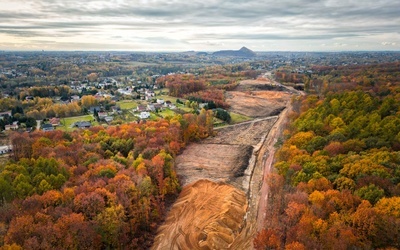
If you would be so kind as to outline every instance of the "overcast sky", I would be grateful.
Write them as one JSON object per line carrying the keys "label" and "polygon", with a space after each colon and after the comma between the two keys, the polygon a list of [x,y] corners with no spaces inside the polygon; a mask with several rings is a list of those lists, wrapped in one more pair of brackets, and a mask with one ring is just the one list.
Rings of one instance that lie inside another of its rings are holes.
{"label": "overcast sky", "polygon": [[256,51],[337,51],[360,50],[400,50],[400,0],[167,0],[109,0],[105,1],[79,0],[0,0],[0,50],[123,50],[146,51],[213,51],[223,49],[237,49],[244,46]]}

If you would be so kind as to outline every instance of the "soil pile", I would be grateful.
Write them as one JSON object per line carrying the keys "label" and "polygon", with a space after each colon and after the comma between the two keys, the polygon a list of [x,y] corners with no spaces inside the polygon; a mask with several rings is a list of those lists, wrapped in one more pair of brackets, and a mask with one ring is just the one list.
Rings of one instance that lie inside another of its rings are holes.
{"label": "soil pile", "polygon": [[163,226],[160,227],[158,235],[156,238],[152,249],[162,250],[171,249],[229,249],[243,228],[244,218],[248,206],[246,197],[244,192],[235,188],[231,185],[204,180],[201,180],[184,187],[177,201],[173,206]]}

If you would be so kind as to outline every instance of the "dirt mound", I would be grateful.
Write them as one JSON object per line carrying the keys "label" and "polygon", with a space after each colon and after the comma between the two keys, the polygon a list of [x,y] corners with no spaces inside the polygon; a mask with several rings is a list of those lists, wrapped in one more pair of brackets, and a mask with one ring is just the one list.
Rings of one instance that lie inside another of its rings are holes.
{"label": "dirt mound", "polygon": [[251,91],[245,92],[231,91],[226,93],[226,102],[231,106],[230,110],[236,113],[252,117],[265,117],[277,114],[279,110],[284,109],[287,103],[290,99],[290,95],[284,92],[268,91]]}
{"label": "dirt mound", "polygon": [[183,186],[201,179],[206,179],[218,182],[227,182],[241,189],[242,180],[239,180],[248,165],[249,158],[251,157],[253,147],[248,145],[232,145],[210,144],[192,144],[187,147],[184,152],[176,158],[176,169]]}
{"label": "dirt mound", "polygon": [[244,192],[237,189],[229,185],[205,180],[201,180],[184,187],[177,201],[171,209],[163,226],[160,227],[152,249],[162,250],[167,249],[230,249],[230,247],[241,230],[243,226],[243,219],[246,213],[247,207],[247,199]]}

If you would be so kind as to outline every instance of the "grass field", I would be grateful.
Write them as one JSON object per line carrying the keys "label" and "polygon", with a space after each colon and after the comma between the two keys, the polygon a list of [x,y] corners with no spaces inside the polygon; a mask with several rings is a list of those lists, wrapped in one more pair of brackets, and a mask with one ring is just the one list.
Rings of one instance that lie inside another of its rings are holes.
{"label": "grass field", "polygon": [[244,115],[239,114],[231,112],[230,111],[231,120],[231,124],[234,124],[242,122],[251,120],[253,118],[248,117]]}
{"label": "grass field", "polygon": [[173,96],[163,95],[157,95],[156,98],[159,99],[163,99],[165,101],[171,101],[171,103],[176,105],[176,100],[179,99],[184,103],[186,100],[187,99],[172,97]]}
{"label": "grass field", "polygon": [[169,109],[165,109],[163,110],[159,112],[158,111],[158,115],[159,115],[165,118],[167,116],[174,116],[176,114],[173,110]]}
{"label": "grass field", "polygon": [[131,100],[124,100],[120,101],[116,103],[121,109],[126,110],[133,109],[137,107],[138,105],[137,101]]}
{"label": "grass field", "polygon": [[193,111],[193,109],[186,106],[182,104],[176,104],[176,107],[184,111],[185,112],[189,113]]}
{"label": "grass field", "polygon": [[90,121],[92,124],[92,126],[100,125],[98,123],[93,116],[94,115],[85,115],[83,116],[78,116],[72,117],[62,118],[60,122],[62,126],[58,127],[58,129],[69,131],[70,131],[76,128],[71,127],[73,123],[80,121]]}

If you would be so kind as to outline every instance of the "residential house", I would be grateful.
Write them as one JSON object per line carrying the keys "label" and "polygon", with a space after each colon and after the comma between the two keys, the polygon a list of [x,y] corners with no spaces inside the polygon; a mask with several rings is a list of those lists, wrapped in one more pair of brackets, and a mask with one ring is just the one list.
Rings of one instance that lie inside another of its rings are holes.
{"label": "residential house", "polygon": [[8,115],[6,116],[10,117],[12,116],[12,111],[10,110],[11,111],[0,112],[0,118],[1,120],[5,117],[4,116]]}
{"label": "residential house", "polygon": [[155,109],[158,110],[162,110],[164,106],[162,105],[164,104],[155,103],[157,104],[154,104]]}
{"label": "residential house", "polygon": [[6,154],[12,151],[12,146],[10,145],[6,146],[0,146],[0,155],[5,154]]}
{"label": "residential house", "polygon": [[150,117],[150,113],[148,112],[142,112],[139,114],[139,118],[144,119],[146,119]]}
{"label": "residential house", "polygon": [[108,113],[106,112],[98,112],[98,116],[100,120],[103,119],[108,116]]}
{"label": "residential house", "polygon": [[150,103],[148,104],[147,105],[147,110],[152,111],[154,112],[155,110],[155,105]]}
{"label": "residential house", "polygon": [[121,88],[117,90],[120,94],[131,96],[132,94],[132,88],[124,88],[126,89]]}
{"label": "residential house", "polygon": [[60,125],[60,118],[54,118],[56,117],[49,119],[49,123],[54,127],[56,127]]}
{"label": "residential house", "polygon": [[45,124],[42,124],[41,127],[42,131],[53,131],[54,129],[53,125],[49,123]]}
{"label": "residential house", "polygon": [[119,106],[112,106],[111,109],[113,114],[121,114],[122,112]]}
{"label": "residential house", "polygon": [[173,105],[171,101],[167,100],[164,104],[164,106],[165,108],[176,109],[176,106],[174,104]]}
{"label": "residential house", "polygon": [[70,100],[71,98],[71,102],[77,102],[81,99],[80,98],[78,95],[75,95],[71,96]]}
{"label": "residential house", "polygon": [[75,122],[74,125],[74,127],[81,128],[89,128],[91,127],[91,123],[87,121],[78,121],[80,122]]}
{"label": "residential house", "polygon": [[96,111],[97,112],[100,112],[101,108],[98,106],[93,106],[91,107],[90,107],[88,111],[90,111],[88,112],[92,114]]}
{"label": "residential house", "polygon": [[113,121],[113,117],[112,116],[108,116],[103,119],[108,123],[111,123],[109,122]]}
{"label": "residential house", "polygon": [[154,91],[147,89],[145,89],[145,100],[151,100],[155,95]]}
{"label": "residential house", "polygon": [[14,124],[16,123],[9,125],[5,125],[5,129],[6,131],[13,130],[17,130],[19,128],[18,124]]}
{"label": "residential house", "polygon": [[147,111],[147,107],[143,105],[138,105],[137,107],[137,111],[140,112],[142,112]]}

